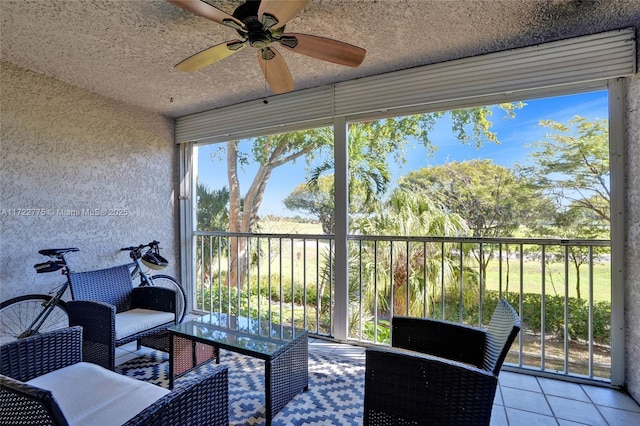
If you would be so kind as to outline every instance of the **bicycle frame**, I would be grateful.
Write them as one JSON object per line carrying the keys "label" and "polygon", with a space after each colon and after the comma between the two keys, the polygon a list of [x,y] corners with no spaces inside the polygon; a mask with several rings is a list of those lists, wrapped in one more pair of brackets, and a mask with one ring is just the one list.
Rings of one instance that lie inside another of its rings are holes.
{"label": "bicycle frame", "polygon": [[140,280],[140,286],[153,285],[153,281],[150,275],[145,272],[142,264],[140,258],[134,260],[134,268],[131,273],[132,280],[139,276]]}
{"label": "bicycle frame", "polygon": [[48,256],[52,259],[57,259],[57,261],[51,261],[34,265],[38,273],[49,273],[61,269],[61,273],[66,276],[66,281],[48,301],[43,304],[43,309],[37,316],[27,329],[17,337],[22,338],[31,336],[37,334],[40,328],[61,300],[63,295],[70,286],[69,275],[69,271],[64,254],[68,252],[78,251],[77,247],[67,249],[47,249],[39,251],[39,253]]}
{"label": "bicycle frame", "polygon": [[18,337],[18,339],[31,336],[38,334],[39,329],[49,316],[52,312],[54,307],[58,304],[70,284],[67,277],[67,281],[63,284],[51,299],[43,304],[43,309],[38,315],[25,332],[21,333]]}

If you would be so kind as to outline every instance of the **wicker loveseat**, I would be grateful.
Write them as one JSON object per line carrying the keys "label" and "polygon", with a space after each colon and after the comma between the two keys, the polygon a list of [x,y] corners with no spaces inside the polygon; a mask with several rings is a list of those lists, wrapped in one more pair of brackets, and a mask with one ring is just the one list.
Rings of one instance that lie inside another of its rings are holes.
{"label": "wicker loveseat", "polygon": [[514,309],[504,300],[500,298],[487,329],[440,321],[420,318],[393,317],[392,324],[391,348],[367,348],[366,355],[364,409],[364,425],[489,425],[498,381],[498,375],[509,349],[520,329],[520,320]]}
{"label": "wicker loveseat", "polygon": [[70,326],[78,325],[83,327],[83,359],[112,370],[115,366],[115,347],[137,340],[139,347],[141,338],[156,335],[176,323],[176,294],[174,290],[158,287],[134,287],[131,278],[129,264],[114,267],[93,271],[73,273],[69,274],[73,299],[67,303]]}
{"label": "wicker loveseat", "polygon": [[229,425],[228,371],[226,366],[217,366],[209,373],[182,382],[172,391],[116,373],[91,363],[82,362],[82,328],[70,327],[22,339],[0,346],[0,424],[5,425],[119,425],[214,425],[225,426]]}

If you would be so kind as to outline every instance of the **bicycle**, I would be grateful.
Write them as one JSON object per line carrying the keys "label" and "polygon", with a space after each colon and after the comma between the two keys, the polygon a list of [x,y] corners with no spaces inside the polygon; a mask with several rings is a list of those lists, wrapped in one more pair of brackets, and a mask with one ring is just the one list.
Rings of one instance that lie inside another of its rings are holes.
{"label": "bicycle", "polygon": [[68,318],[66,304],[62,297],[65,292],[70,285],[69,276],[69,270],[64,256],[68,253],[79,251],[78,248],[41,249],[39,253],[50,258],[47,262],[40,263],[33,265],[37,273],[49,273],[61,270],[61,274],[67,276],[66,282],[55,288],[48,294],[31,294],[19,296],[0,303],[0,344],[34,335],[43,332],[61,328],[68,327]]}
{"label": "bicycle", "polygon": [[[120,251],[128,251],[131,258],[134,262],[134,268],[131,274],[133,280],[139,278],[140,282],[139,286],[157,286],[170,289],[176,291],[176,322],[181,323],[186,314],[187,303],[186,294],[181,285],[171,276],[159,274],[157,275],[149,275],[149,269],[156,270],[161,270],[168,266],[168,261],[159,254],[159,242],[155,240],[147,244],[121,248]],[[144,248],[148,249],[143,253]]]}

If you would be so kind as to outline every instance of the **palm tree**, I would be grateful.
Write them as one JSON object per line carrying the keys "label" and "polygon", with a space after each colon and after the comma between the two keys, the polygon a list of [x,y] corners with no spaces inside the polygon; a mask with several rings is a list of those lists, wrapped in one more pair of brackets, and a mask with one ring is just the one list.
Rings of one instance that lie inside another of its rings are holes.
{"label": "palm tree", "polygon": [[[218,190],[212,189],[203,184],[198,183],[196,188],[197,200],[197,222],[198,230],[203,231],[225,231],[228,229],[229,217],[228,209],[229,199],[229,190],[225,187]],[[218,237],[207,240],[203,238],[201,242],[197,247],[197,268],[203,268],[203,271],[198,271],[197,276],[202,276],[204,280],[204,285],[209,286],[211,282],[211,272],[212,266],[209,261],[213,253],[218,253],[217,242]],[[226,252],[226,244],[222,244],[222,252]]]}
{"label": "palm tree", "polygon": [[[367,284],[363,289],[363,304],[372,313],[376,310],[379,316],[390,318],[395,314],[418,316],[430,315],[441,298],[449,287],[456,286],[461,273],[459,263],[455,259],[460,246],[449,243],[384,241],[376,243],[375,248],[373,242],[367,242],[363,250],[362,259],[362,282]],[[442,208],[423,195],[403,190],[395,190],[383,211],[357,221],[356,227],[362,233],[368,235],[412,236],[457,236],[464,235],[469,231],[466,222],[458,215],[445,212]],[[464,276],[470,279],[472,275],[465,272]]]}

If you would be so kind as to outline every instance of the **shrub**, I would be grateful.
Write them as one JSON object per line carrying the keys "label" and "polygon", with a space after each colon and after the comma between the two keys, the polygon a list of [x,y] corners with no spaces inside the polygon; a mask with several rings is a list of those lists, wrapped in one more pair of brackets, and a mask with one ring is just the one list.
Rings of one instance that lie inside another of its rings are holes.
{"label": "shrub", "polygon": [[[567,301],[568,309],[568,323],[567,327],[570,340],[576,340],[589,341],[589,305],[588,300],[571,297]],[[547,295],[544,300],[545,306],[544,333],[562,337],[565,323],[564,312],[564,303],[565,299],[563,296]],[[534,333],[540,333],[542,329],[542,299],[540,294],[525,293],[523,297],[521,319],[523,328]],[[593,311],[593,338],[595,343],[610,345],[610,320],[611,306],[609,302],[601,301],[594,303]],[[517,293],[505,293],[505,297],[517,310],[519,305],[519,298]],[[486,292],[495,294],[490,297],[497,299],[495,292]]]}
{"label": "shrub", "polygon": [[[589,303],[586,299],[568,298],[568,332],[570,340],[588,341],[589,335]],[[522,307],[521,318],[523,330],[535,333],[540,333],[542,329],[542,296],[538,294],[524,293],[522,300]],[[564,297],[550,295],[545,297],[545,334],[562,337],[564,329]],[[593,312],[593,338],[595,343],[606,345],[610,345],[610,316],[611,310],[610,303],[602,301],[594,303]],[[486,291],[483,295],[482,313],[483,325],[487,326],[498,300],[498,291]],[[460,318],[460,307],[457,295],[448,293],[445,297],[445,311],[444,320],[458,322]],[[462,313],[462,322],[466,324],[477,325],[479,316],[478,302],[463,306]],[[503,297],[518,311],[520,305],[518,293],[503,293]],[[441,303],[434,303],[432,318],[442,319],[442,310]],[[379,321],[378,330],[378,340],[381,341],[383,333],[388,332],[388,325],[384,321]],[[373,324],[368,324],[364,329],[367,340],[373,340]]]}

